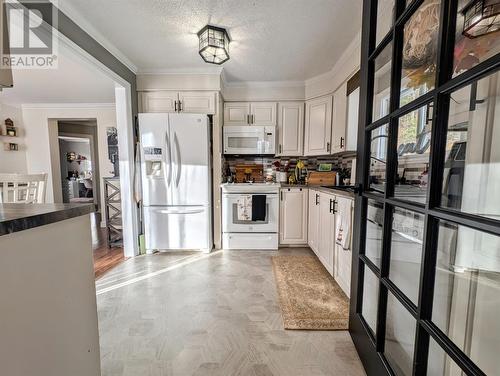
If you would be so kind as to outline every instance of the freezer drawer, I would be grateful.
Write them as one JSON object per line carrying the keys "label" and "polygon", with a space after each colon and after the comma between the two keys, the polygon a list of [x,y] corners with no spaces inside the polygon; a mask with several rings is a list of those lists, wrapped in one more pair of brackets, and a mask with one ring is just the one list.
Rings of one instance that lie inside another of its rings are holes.
{"label": "freezer drawer", "polygon": [[171,206],[169,207],[144,207],[145,241],[146,248],[149,254],[154,250],[195,250],[210,251],[212,247],[212,235],[210,213],[210,207],[206,206]]}

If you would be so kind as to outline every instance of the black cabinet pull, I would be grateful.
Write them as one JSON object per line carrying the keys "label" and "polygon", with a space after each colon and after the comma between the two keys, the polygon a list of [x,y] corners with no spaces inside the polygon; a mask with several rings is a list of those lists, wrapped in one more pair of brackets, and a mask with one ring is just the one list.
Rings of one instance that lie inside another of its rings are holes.
{"label": "black cabinet pull", "polygon": [[319,196],[317,193],[315,196],[315,205],[318,205],[319,204],[318,199],[319,201]]}
{"label": "black cabinet pull", "polygon": [[344,139],[342,136],[340,139],[340,148],[342,149],[344,146]]}
{"label": "black cabinet pull", "polygon": [[337,201],[335,200],[333,200],[333,208],[332,212],[333,214],[337,213],[336,207]]}
{"label": "black cabinet pull", "polygon": [[283,191],[280,191],[280,198],[282,202],[283,200]]}
{"label": "black cabinet pull", "polygon": [[178,111],[177,102],[179,101],[175,100],[177,101],[174,101],[174,111],[177,112]]}

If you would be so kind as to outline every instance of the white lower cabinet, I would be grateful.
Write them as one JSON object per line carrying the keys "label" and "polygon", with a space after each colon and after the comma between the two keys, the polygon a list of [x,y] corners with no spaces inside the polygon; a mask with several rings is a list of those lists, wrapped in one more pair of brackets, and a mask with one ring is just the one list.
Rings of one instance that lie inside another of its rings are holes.
{"label": "white lower cabinet", "polygon": [[308,245],[313,251],[316,255],[318,254],[319,244],[319,216],[320,212],[319,201],[319,192],[315,190],[309,189],[308,194]]}
{"label": "white lower cabinet", "polygon": [[[350,207],[351,229],[352,234],[352,214],[353,200],[349,198],[341,197],[332,193],[320,192],[310,187],[308,194],[308,236],[307,241],[309,246],[327,270],[334,278],[348,297],[350,293],[351,263],[352,258],[351,239],[348,250],[344,250],[340,245],[336,244],[336,239],[337,229],[341,222],[342,216],[346,215],[342,208]],[[342,205],[343,201],[347,205]]]}
{"label": "white lower cabinet", "polygon": [[319,245],[317,255],[320,260],[327,270],[333,277],[334,265],[334,250],[335,244],[334,240],[335,228],[335,215],[333,211],[335,200],[335,196],[324,192],[319,192],[319,199],[320,202],[319,207],[319,239],[318,241]]}
{"label": "white lower cabinet", "polygon": [[[346,294],[348,296],[350,296],[351,267],[352,259],[352,229],[353,223],[352,219],[353,201],[352,199],[337,196],[336,200],[335,229],[335,236],[336,236],[338,227],[341,225],[341,220],[342,216],[349,216],[351,220],[350,227],[351,239],[349,249],[345,250],[342,246],[335,244],[335,252],[334,259],[335,257],[334,278]],[[342,208],[349,208],[350,213],[345,213]]]}
{"label": "white lower cabinet", "polygon": [[303,245],[307,244],[308,196],[307,188],[282,188],[280,194],[280,244],[285,245]]}

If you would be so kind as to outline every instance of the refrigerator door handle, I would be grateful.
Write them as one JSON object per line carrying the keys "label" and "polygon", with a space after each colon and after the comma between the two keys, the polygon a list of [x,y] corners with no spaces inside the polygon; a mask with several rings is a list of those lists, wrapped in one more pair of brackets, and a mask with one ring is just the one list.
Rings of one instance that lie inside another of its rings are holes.
{"label": "refrigerator door handle", "polygon": [[158,213],[165,214],[195,214],[202,213],[206,210],[203,208],[198,208],[190,209],[184,208],[182,209],[161,209],[157,211]]}
{"label": "refrigerator door handle", "polygon": [[164,173],[165,181],[166,185],[169,186],[171,181],[172,169],[172,165],[170,155],[168,148],[169,148],[170,142],[168,134],[168,130],[165,133],[165,167],[167,170],[165,174]]}
{"label": "refrigerator door handle", "polygon": [[174,131],[174,144],[177,157],[176,164],[177,164],[176,179],[176,186],[178,187],[180,180],[182,169],[182,165],[180,149],[178,139],[176,134]]}

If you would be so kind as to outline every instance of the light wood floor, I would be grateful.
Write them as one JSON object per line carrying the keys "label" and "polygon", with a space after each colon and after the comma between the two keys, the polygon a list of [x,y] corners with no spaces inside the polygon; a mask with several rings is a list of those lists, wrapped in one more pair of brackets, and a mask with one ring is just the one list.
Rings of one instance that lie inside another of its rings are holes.
{"label": "light wood floor", "polygon": [[[114,376],[219,375],[223,376],[242,375],[265,376],[269,375],[306,376],[333,375],[352,376],[365,375],[348,331],[284,331],[270,257],[279,252],[259,251],[219,251],[208,255],[196,253],[180,253],[147,255],[130,259],[120,264],[96,281],[101,350],[102,376]],[[307,249],[282,249],[279,254],[313,254]]]}

